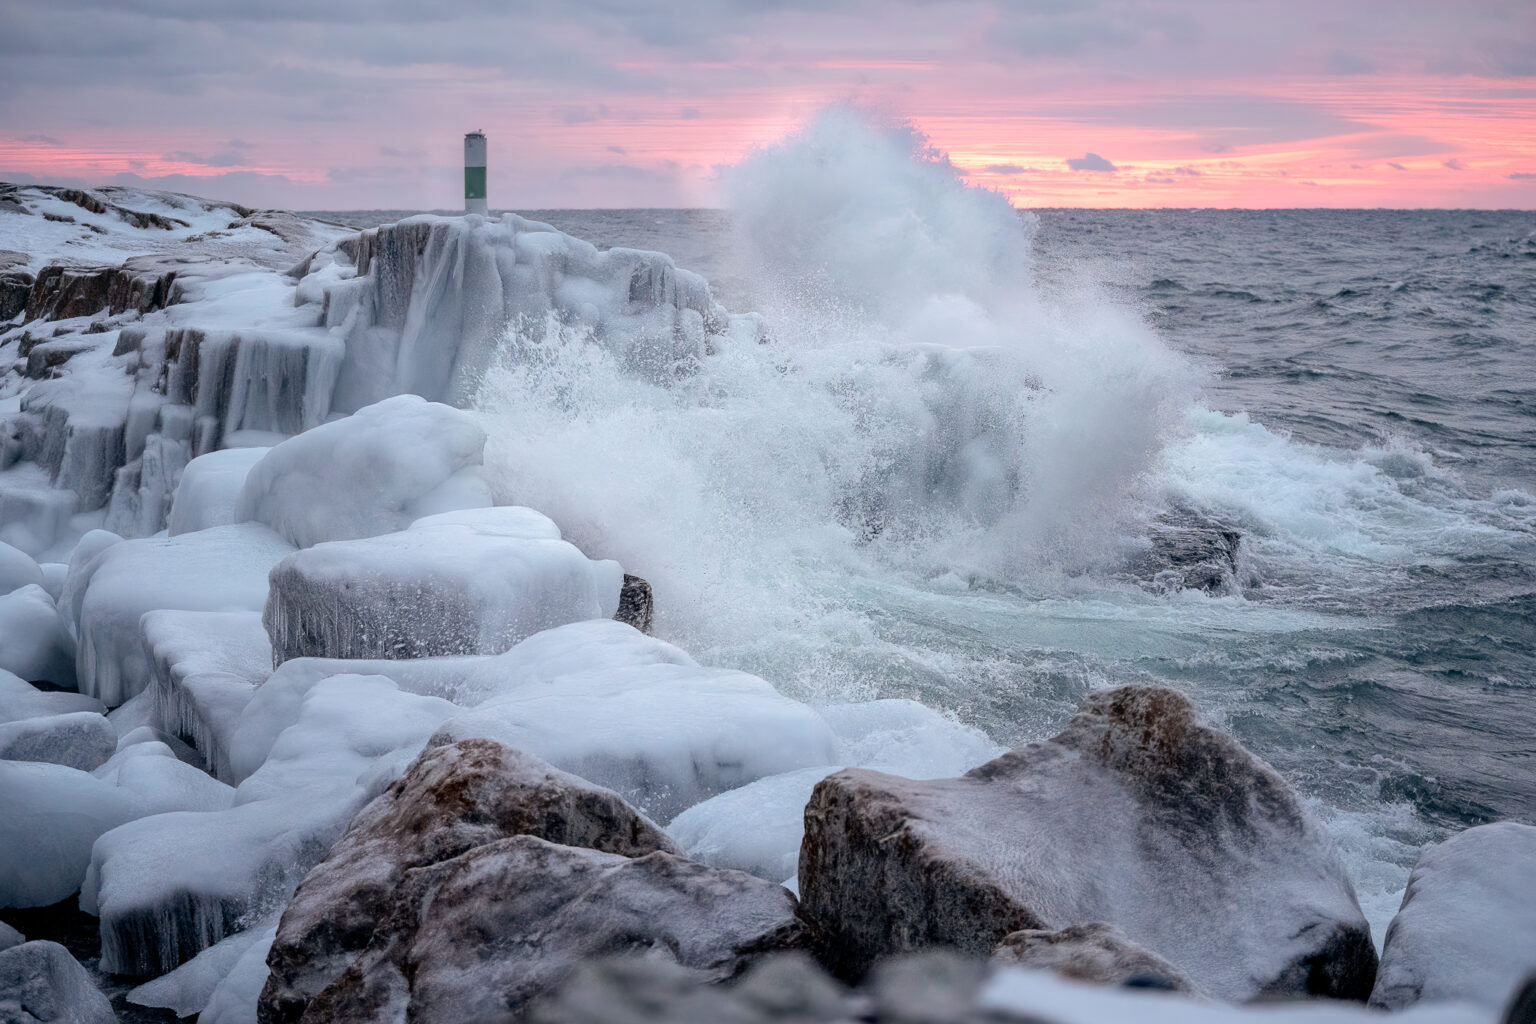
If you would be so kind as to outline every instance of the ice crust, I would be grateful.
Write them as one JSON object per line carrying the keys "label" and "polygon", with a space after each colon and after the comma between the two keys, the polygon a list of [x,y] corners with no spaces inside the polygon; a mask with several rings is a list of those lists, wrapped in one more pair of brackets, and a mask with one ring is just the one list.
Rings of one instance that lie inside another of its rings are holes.
{"label": "ice crust", "polygon": [[26,585],[43,585],[43,573],[37,562],[25,552],[9,544],[0,542],[0,594],[8,594]]}
{"label": "ice crust", "polygon": [[115,753],[117,742],[116,732],[103,714],[91,711],[81,711],[71,713],[14,720],[0,724],[0,760],[45,762],[90,772],[104,763]]}
{"label": "ice crust", "polygon": [[616,612],[623,573],[615,561],[592,561],[560,537],[553,522],[525,508],[490,508],[424,517],[406,530],[357,540],[323,543],[291,554],[273,569],[271,594],[264,614],[278,662],[303,656],[345,658],[405,658],[500,653],[538,631],[574,621],[610,617]]}
{"label": "ice crust", "polygon": [[[190,1017],[202,1013],[226,980],[230,977],[249,951],[262,945],[263,939],[270,944],[276,921],[264,922],[223,939],[175,969],[130,991],[126,1000],[137,1005],[170,1009],[179,1017]],[[239,1000],[239,982],[224,993],[221,1003],[233,1003]],[[253,996],[250,1002],[253,1020],[255,1000]],[[263,962],[266,950],[260,950]]]}
{"label": "ice crust", "polygon": [[65,594],[75,600],[79,646],[76,668],[80,689],[114,707],[143,690],[150,683],[151,673],[139,625],[144,613],[165,609],[196,611],[259,611],[267,599],[269,570],[294,548],[263,525],[244,523],[163,538],[147,538],[113,543],[72,573]]}

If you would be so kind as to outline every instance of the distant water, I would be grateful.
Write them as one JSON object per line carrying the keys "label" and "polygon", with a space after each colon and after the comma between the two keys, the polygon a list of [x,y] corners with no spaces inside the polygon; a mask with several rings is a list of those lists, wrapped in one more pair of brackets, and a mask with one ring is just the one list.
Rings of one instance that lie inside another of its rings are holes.
{"label": "distant water", "polygon": [[[514,373],[490,382],[486,402],[513,497],[550,510],[580,542],[614,555],[658,584],[661,631],[704,661],[743,666],[808,699],[912,695],[1016,744],[1050,734],[1090,686],[1152,680],[1178,687],[1308,794],[1342,845],[1379,938],[1418,846],[1454,828],[1508,816],[1536,823],[1536,213],[1508,212],[1040,210],[1035,224],[1029,302],[1046,336],[1078,342],[1046,389],[1078,396],[1044,416],[1030,380],[963,359],[912,366],[843,326],[776,339],[767,355],[723,353],[700,381],[662,391],[621,377],[575,344],[563,375]],[[788,308],[741,259],[731,217],[717,210],[529,211],[525,214],[600,245],[658,249],[707,277],[728,309]],[[1115,578],[1113,553],[1134,545],[1149,516],[1170,504],[1197,508],[1240,528],[1247,584],[1241,596],[1157,595]],[[1086,511],[1052,533],[987,490],[1104,471],[1097,446],[1142,451],[1133,435],[1143,421],[1159,434],[1145,461],[1109,460],[1125,480],[1106,519],[1085,492],[1061,491]],[[897,525],[872,541],[849,528],[837,486],[864,487],[874,478]],[[1056,544],[1070,525],[1100,531],[1104,558],[988,558],[991,548]],[[1114,418],[1140,385],[1166,389],[1175,407]],[[1065,449],[1054,465],[1014,458],[1011,448]],[[402,211],[331,215],[355,226],[387,222]],[[1154,350],[1160,345],[1190,371],[1188,393]],[[904,462],[926,461],[926,476],[893,489]],[[949,420],[971,424],[959,442],[943,438]],[[964,316],[941,321],[964,348]]]}

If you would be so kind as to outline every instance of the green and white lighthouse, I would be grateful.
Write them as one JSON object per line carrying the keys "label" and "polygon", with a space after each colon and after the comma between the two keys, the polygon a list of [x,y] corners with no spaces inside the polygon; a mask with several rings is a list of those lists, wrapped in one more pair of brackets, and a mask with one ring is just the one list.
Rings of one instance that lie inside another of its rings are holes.
{"label": "green and white lighthouse", "polygon": [[471,213],[484,215],[488,213],[486,182],[486,164],[487,146],[486,137],[481,130],[465,134],[464,146],[465,214]]}

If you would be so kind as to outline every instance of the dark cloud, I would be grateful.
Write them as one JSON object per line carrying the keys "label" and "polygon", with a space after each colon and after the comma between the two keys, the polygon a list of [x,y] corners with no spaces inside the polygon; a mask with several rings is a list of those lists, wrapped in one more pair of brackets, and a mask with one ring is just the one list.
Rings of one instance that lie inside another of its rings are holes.
{"label": "dark cloud", "polygon": [[1193,167],[1185,166],[1181,166],[1173,168],[1172,174],[1187,177],[1197,177],[1202,176],[1204,172]]}
{"label": "dark cloud", "polygon": [[1452,158],[1443,162],[1442,166],[1455,171],[1463,171],[1468,168],[1459,158]]}
{"label": "dark cloud", "polygon": [[577,124],[592,123],[606,119],[610,116],[609,108],[601,103],[591,107],[576,107],[568,108],[562,113],[561,118],[565,123],[573,125]]}
{"label": "dark cloud", "polygon": [[1371,61],[1354,53],[1342,50],[1334,50],[1328,56],[1325,63],[1325,67],[1330,73],[1338,75],[1350,75],[1369,74],[1376,70],[1375,64]]}
{"label": "dark cloud", "polygon": [[688,106],[681,109],[679,116],[685,120],[693,120],[702,118],[702,113],[697,107]]}
{"label": "dark cloud", "polygon": [[1041,173],[1039,169],[1026,167],[1021,165],[1011,163],[987,164],[984,170],[989,173],[1008,176],[1026,174]]}
{"label": "dark cloud", "polygon": [[617,145],[608,145],[606,148],[607,151],[622,156],[627,155],[627,151],[624,147]]}
{"label": "dark cloud", "polygon": [[1407,171],[1406,167],[1400,163],[1388,161],[1387,166],[1398,171]]}
{"label": "dark cloud", "polygon": [[53,147],[61,147],[65,144],[58,139],[44,134],[31,134],[33,135],[22,136],[19,140],[20,142],[38,144]]}
{"label": "dark cloud", "polygon": [[1511,180],[1536,180],[1536,173],[1524,172],[1515,172],[1507,175],[1506,177]]}
{"label": "dark cloud", "polygon": [[1064,162],[1074,171],[1088,171],[1111,172],[1116,171],[1117,167],[1107,159],[1095,153],[1089,152],[1080,158],[1069,158]]}

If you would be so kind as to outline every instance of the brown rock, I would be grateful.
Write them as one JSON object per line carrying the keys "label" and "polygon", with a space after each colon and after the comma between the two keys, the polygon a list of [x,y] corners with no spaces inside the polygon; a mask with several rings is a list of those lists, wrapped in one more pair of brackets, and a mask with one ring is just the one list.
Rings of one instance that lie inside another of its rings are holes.
{"label": "brown rock", "polygon": [[826,936],[825,958],[836,974],[856,978],[878,957],[939,944],[986,956],[1012,931],[1057,929],[1096,921],[1114,923],[1131,941],[1168,960],[1199,988],[1228,1000],[1320,995],[1364,999],[1377,969],[1369,930],[1332,843],[1282,778],[1234,741],[1199,722],[1189,701],[1171,690],[1128,687],[1093,693],[1060,736],[1004,755],[955,780],[914,781],[867,770],[847,769],[819,783],[807,808],[799,878],[806,912]]}
{"label": "brown rock", "polygon": [[377,923],[396,898],[396,890],[408,871],[454,858],[469,850],[509,836],[531,835],[567,846],[584,847],[630,858],[658,851],[679,852],[663,832],[615,794],[494,741],[473,739],[425,750],[401,778],[362,811],[328,857],[306,877],[286,909],[268,959],[272,973],[261,998],[260,1019],[264,1022],[297,1021],[311,998],[335,980],[369,944]]}
{"label": "brown rock", "polygon": [[1104,985],[1142,987],[1185,992],[1193,991],[1193,987],[1172,964],[1130,941],[1115,927],[1100,921],[1054,931],[1024,930],[1007,935],[991,959],[994,965],[1048,970],[1070,979]]}

